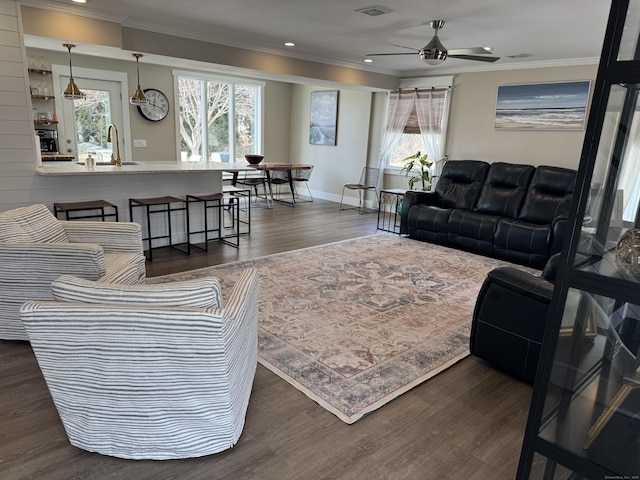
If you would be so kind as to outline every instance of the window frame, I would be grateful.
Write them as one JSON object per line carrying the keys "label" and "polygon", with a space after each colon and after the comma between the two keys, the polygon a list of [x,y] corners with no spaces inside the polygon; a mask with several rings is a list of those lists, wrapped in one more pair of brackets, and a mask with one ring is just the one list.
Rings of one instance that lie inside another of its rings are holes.
{"label": "window frame", "polygon": [[[229,115],[233,115],[233,121],[229,121],[230,131],[230,161],[234,161],[236,131],[237,123],[235,117],[235,85],[248,85],[257,87],[256,96],[256,102],[254,142],[254,153],[259,154],[264,151],[264,113],[265,91],[266,82],[258,80],[240,77],[227,76],[214,73],[180,70],[173,70],[172,73],[174,81],[174,112],[176,132],[176,155],[179,160],[181,156],[180,112],[179,97],[179,82],[181,78],[206,82],[210,82],[221,83],[229,85],[234,94],[229,96]],[[205,130],[203,144],[203,150],[208,150],[208,138]],[[202,158],[203,163],[208,163],[210,161],[207,155]]]}

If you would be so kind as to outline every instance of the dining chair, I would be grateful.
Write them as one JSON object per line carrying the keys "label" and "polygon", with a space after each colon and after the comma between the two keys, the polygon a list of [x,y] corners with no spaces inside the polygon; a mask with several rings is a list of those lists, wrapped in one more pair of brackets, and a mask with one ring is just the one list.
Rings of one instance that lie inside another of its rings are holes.
{"label": "dining chair", "polygon": [[270,171],[270,182],[272,186],[276,186],[276,197],[280,198],[281,193],[280,190],[283,185],[289,185],[289,176],[291,169],[286,167],[291,167],[291,165],[286,165],[282,164],[278,169],[274,169]]}
{"label": "dining chair", "polygon": [[267,188],[271,188],[267,181],[266,170],[257,170],[255,171],[245,171],[243,175],[239,175],[236,181],[236,185],[243,185],[254,190],[254,206],[260,207],[264,207],[265,205],[258,204],[258,200],[259,196],[258,191],[258,187],[262,185],[265,201],[266,199],[266,208],[272,208],[272,199],[268,193]]}
{"label": "dining chair", "polygon": [[[364,211],[363,210],[363,192],[370,190],[374,190],[376,194],[376,199],[378,198],[377,185],[379,177],[380,169],[371,167],[364,167],[362,171],[360,179],[358,183],[349,183],[344,185],[340,203],[340,211],[345,210],[355,209],[359,211],[359,213],[369,213]],[[358,207],[353,207],[343,208],[343,201],[345,190],[357,190],[359,195],[359,202]]]}
{"label": "dining chair", "polygon": [[311,200],[296,200],[299,202],[313,202],[313,198],[310,190],[308,184],[311,175],[314,167],[313,165],[299,165],[303,168],[292,170],[292,179],[294,183],[299,182],[303,182],[307,189],[309,198]]}

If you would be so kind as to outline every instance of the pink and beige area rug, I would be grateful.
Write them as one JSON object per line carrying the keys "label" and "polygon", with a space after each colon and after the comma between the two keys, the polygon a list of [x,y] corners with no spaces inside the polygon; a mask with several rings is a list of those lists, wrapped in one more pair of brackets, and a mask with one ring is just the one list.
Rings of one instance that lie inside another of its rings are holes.
{"label": "pink and beige area rug", "polygon": [[149,283],[182,280],[210,275],[221,278],[223,292],[229,292],[242,270],[250,267],[260,269],[259,335],[259,362],[345,422],[351,424],[467,356],[471,320],[477,294],[488,271],[508,263],[448,248],[387,234],[380,234],[228,264],[149,279]]}

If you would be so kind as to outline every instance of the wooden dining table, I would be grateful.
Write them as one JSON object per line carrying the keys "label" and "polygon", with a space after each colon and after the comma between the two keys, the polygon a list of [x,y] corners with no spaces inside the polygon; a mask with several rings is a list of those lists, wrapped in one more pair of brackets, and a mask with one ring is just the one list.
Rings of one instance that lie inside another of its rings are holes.
{"label": "wooden dining table", "polygon": [[[283,203],[295,206],[295,187],[293,178],[293,171],[298,170],[309,170],[311,165],[293,164],[289,164],[274,162],[261,162],[260,164],[252,165],[247,163],[243,164],[245,167],[253,168],[258,171],[264,171],[268,185],[269,190],[269,194],[273,202],[277,201]],[[291,202],[280,198],[276,199],[273,194],[271,171],[282,171],[286,172],[288,182],[292,196]],[[235,186],[238,178],[238,171],[233,171],[232,185]]]}

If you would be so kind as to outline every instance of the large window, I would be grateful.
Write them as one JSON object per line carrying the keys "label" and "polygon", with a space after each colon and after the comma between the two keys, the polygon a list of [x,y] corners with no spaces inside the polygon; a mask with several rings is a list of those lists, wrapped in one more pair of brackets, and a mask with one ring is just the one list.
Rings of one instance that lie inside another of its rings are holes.
{"label": "large window", "polygon": [[401,90],[389,93],[387,105],[385,128],[383,135],[383,153],[387,160],[387,167],[403,167],[403,159],[418,152],[427,153],[436,166],[444,160],[445,156],[444,152],[451,88],[430,88],[426,89]]}
{"label": "large window", "polygon": [[179,121],[178,120],[181,157],[183,161],[241,161],[245,154],[262,153],[262,133],[261,108],[263,84],[241,80],[212,78],[181,72],[176,73]]}

